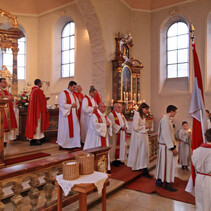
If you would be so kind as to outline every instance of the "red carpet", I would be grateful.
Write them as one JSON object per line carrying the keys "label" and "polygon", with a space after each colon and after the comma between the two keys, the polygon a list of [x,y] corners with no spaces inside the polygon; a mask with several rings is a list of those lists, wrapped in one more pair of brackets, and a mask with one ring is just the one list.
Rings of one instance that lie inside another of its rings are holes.
{"label": "red carpet", "polygon": [[4,161],[5,163],[5,165],[9,165],[17,163],[31,160],[40,158],[48,156],[50,156],[50,154],[46,153],[37,153],[35,154],[29,155],[15,158],[6,160]]}
{"label": "red carpet", "polygon": [[176,192],[170,192],[162,188],[156,187],[155,183],[155,179],[149,179],[142,176],[140,177],[139,177],[130,183],[124,186],[126,187],[126,188],[138,191],[141,191],[145,193],[153,193],[157,192],[157,194],[161,195],[161,196],[175,200],[184,202],[192,204],[195,204],[195,198],[190,194],[184,191],[187,183],[187,181],[180,180],[180,179],[176,177],[173,186],[175,188],[179,190]]}
{"label": "red carpet", "polygon": [[126,183],[132,180],[141,174],[141,172],[139,171],[132,171],[131,168],[126,166],[127,165],[123,165],[119,167],[112,166],[111,169],[111,174],[110,178],[118,180],[123,181]]}

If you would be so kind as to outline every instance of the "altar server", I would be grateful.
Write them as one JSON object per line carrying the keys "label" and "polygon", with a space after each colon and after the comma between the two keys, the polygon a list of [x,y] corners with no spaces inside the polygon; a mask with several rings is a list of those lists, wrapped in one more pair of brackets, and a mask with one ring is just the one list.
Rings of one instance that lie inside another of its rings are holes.
{"label": "altar server", "polygon": [[89,92],[89,94],[85,96],[82,102],[82,109],[80,122],[81,126],[81,139],[84,144],[86,136],[88,129],[88,127],[90,122],[91,116],[93,113],[97,108],[97,104],[94,99],[95,95],[96,97],[97,90],[92,86],[91,85]]}
{"label": "altar server", "polygon": [[6,147],[7,143],[8,140],[12,140],[16,139],[16,132],[17,124],[15,115],[12,101],[13,99],[13,98],[12,94],[8,91],[6,89],[8,85],[7,86],[7,82],[5,78],[0,78],[0,96],[1,98],[5,98],[11,101],[5,105],[4,112],[4,147]]}
{"label": "altar server", "polygon": [[110,152],[112,164],[116,166],[120,166],[118,165],[123,164],[125,163],[121,161],[125,161],[127,158],[126,139],[126,131],[128,127],[127,121],[126,120],[124,116],[121,112],[122,111],[122,107],[121,104],[117,103],[115,103],[114,106],[114,110],[109,114],[108,118],[111,120],[112,124],[112,136],[110,136],[110,140],[111,150]]}
{"label": "altar server", "polygon": [[182,122],[182,124],[183,129],[179,130],[179,134],[178,134],[180,142],[179,144],[178,151],[178,162],[181,166],[182,164],[182,169],[188,169],[190,157],[190,145],[191,133],[188,127],[188,123],[186,121]]}
{"label": "altar server", "polygon": [[206,131],[205,135],[207,142],[208,143],[205,143],[201,144],[201,146],[194,150],[193,149],[192,161],[196,171],[197,171],[195,182],[195,192],[196,210],[199,211],[210,211],[211,209],[211,128]]}
{"label": "altar server", "polygon": [[29,103],[28,107],[26,123],[25,134],[26,138],[30,140],[30,145],[39,145],[44,142],[48,139],[45,139],[44,132],[49,126],[49,114],[47,108],[47,101],[45,96],[42,90],[41,91],[42,83],[40,79],[36,79],[34,82],[34,86],[31,91],[29,98]]}
{"label": "altar server", "polygon": [[78,112],[79,106],[80,108],[79,102],[74,92],[77,84],[75,81],[70,81],[70,82],[67,89],[60,93],[59,98],[59,117],[58,130],[57,143],[61,146],[59,147],[71,149],[69,148],[81,147],[80,138],[80,128],[78,116]]}
{"label": "altar server", "polygon": [[209,111],[210,110],[206,110],[207,122],[207,129],[211,128],[211,115]]}
{"label": "altar server", "polygon": [[169,105],[166,110],[166,114],[161,120],[159,123],[158,130],[158,140],[159,146],[157,159],[156,174],[156,184],[158,187],[162,187],[164,182],[165,182],[164,190],[165,189],[172,192],[174,192],[178,190],[174,188],[173,188],[170,183],[170,182],[174,183],[175,169],[175,162],[174,155],[177,155],[177,151],[175,143],[175,139],[173,125],[171,119],[176,115],[177,111],[177,107],[173,105]]}
{"label": "altar server", "polygon": [[150,126],[146,125],[145,118],[146,113],[149,111],[149,107],[146,103],[142,103],[139,107],[138,111],[135,111],[133,119],[133,126],[132,130],[130,147],[127,166],[132,167],[132,170],[143,170],[143,174],[145,177],[152,178],[148,171],[149,157],[149,140],[147,130]]}
{"label": "altar server", "polygon": [[[102,146],[109,146],[109,134],[111,137],[112,133],[112,126],[111,122],[107,117],[105,113],[106,109],[106,105],[103,103],[99,103],[98,108],[98,109],[94,111],[91,117],[89,126],[85,142],[84,149],[84,150],[87,149]],[[110,157],[108,160],[108,169],[110,172]]]}

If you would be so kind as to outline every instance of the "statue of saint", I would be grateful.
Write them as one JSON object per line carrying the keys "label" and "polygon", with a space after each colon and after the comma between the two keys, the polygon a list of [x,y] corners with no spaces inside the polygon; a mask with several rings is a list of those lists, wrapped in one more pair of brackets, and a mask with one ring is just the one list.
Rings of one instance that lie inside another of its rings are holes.
{"label": "statue of saint", "polygon": [[11,80],[13,76],[10,71],[9,71],[5,65],[2,65],[2,70],[0,70],[0,76],[1,78],[5,78],[7,82],[8,86],[8,90],[10,86],[11,88]]}

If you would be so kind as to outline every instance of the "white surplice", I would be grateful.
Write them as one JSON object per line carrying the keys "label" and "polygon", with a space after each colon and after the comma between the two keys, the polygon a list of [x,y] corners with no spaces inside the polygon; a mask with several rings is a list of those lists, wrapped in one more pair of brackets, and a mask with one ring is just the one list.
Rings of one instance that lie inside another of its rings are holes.
{"label": "white surplice", "polygon": [[119,156],[120,157],[116,158],[123,161],[126,160],[127,156],[126,143],[126,131],[119,130],[122,129],[120,128],[126,126],[128,129],[128,125],[126,120],[125,117],[122,117],[121,113],[119,113],[115,112],[119,121],[120,125],[119,125],[115,123],[115,119],[113,113],[111,112],[108,116],[112,123],[112,136],[109,136],[111,149],[110,152],[111,157],[111,161],[112,161],[116,160],[115,155],[117,144],[117,134],[120,133],[120,141],[119,152]]}
{"label": "white surplice", "polygon": [[175,143],[174,131],[172,123],[169,116],[165,115],[161,120],[158,127],[158,138],[159,146],[157,159],[156,172],[156,179],[161,179],[163,183],[165,181],[169,183],[174,182],[175,170],[175,161],[173,153],[170,149],[174,147]]}
{"label": "white surplice", "polygon": [[149,140],[147,132],[145,125],[145,119],[142,119],[139,113],[140,112],[135,111],[133,119],[133,126],[132,130],[130,146],[128,160],[127,166],[132,167],[132,170],[137,170],[141,169],[146,168],[148,167],[149,159]]}
{"label": "white surplice", "polygon": [[84,144],[86,137],[88,129],[89,124],[90,122],[91,116],[94,110],[94,106],[98,106],[97,105],[94,99],[95,98],[93,98],[89,95],[87,95],[89,98],[92,104],[92,107],[88,106],[88,100],[85,96],[83,99],[82,104],[81,116],[80,120],[81,132],[81,139]]}
{"label": "white surplice", "polygon": [[[192,160],[194,166],[197,172],[200,172],[196,175],[195,186],[195,192],[196,210],[199,211],[211,211],[211,148],[201,147],[199,147],[193,151]],[[207,175],[198,174],[200,173],[207,174]]]}
{"label": "white surplice", "polygon": [[[111,137],[112,133],[112,123],[108,128],[106,122],[105,114],[102,113],[97,109],[98,112],[103,122],[104,123],[99,123],[97,116],[93,113],[91,117],[89,126],[84,146],[84,150],[87,149],[101,146],[101,136],[106,138],[106,146],[109,146],[109,134]],[[108,166],[108,170],[110,170],[110,157],[109,155]],[[107,117],[107,119],[111,124],[111,122]]]}
{"label": "white surplice", "polygon": [[[74,99],[73,93],[66,89],[66,90],[69,94],[71,100],[71,104],[66,104],[67,100],[64,91],[60,93],[59,98],[59,120],[58,129],[57,142],[60,146],[64,148],[68,148],[81,147],[80,138],[80,127],[78,117],[76,112],[79,108],[79,102],[76,96]],[[70,138],[69,136],[69,132],[68,115],[70,114],[70,110],[72,112],[73,126],[73,133],[74,137]],[[77,104],[77,108],[72,108],[72,104],[75,103]]]}
{"label": "white surplice", "polygon": [[178,137],[179,135],[180,144],[179,142],[178,154],[178,158],[179,162],[177,162],[181,165],[185,166],[189,166],[190,154],[190,142],[189,133],[187,129],[186,131],[183,127],[179,132]]}

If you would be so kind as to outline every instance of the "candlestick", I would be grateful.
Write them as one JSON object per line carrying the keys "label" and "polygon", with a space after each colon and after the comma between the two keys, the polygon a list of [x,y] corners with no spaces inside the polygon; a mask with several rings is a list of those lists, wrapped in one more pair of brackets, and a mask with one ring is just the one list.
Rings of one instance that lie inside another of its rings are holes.
{"label": "candlestick", "polygon": [[134,107],[134,101],[133,99],[132,104]]}
{"label": "candlestick", "polygon": [[140,94],[138,94],[138,102],[140,102],[141,101],[140,96]]}
{"label": "candlestick", "polygon": [[55,104],[58,104],[58,95],[56,95],[55,98]]}
{"label": "candlestick", "polygon": [[128,92],[126,92],[126,101],[128,101]]}
{"label": "candlestick", "polygon": [[134,102],[136,102],[137,101],[135,92],[134,94]]}
{"label": "candlestick", "polygon": [[125,96],[125,92],[123,92],[123,101],[126,101]]}
{"label": "candlestick", "polygon": [[112,98],[111,103],[112,108],[113,106],[113,104],[114,100]]}

